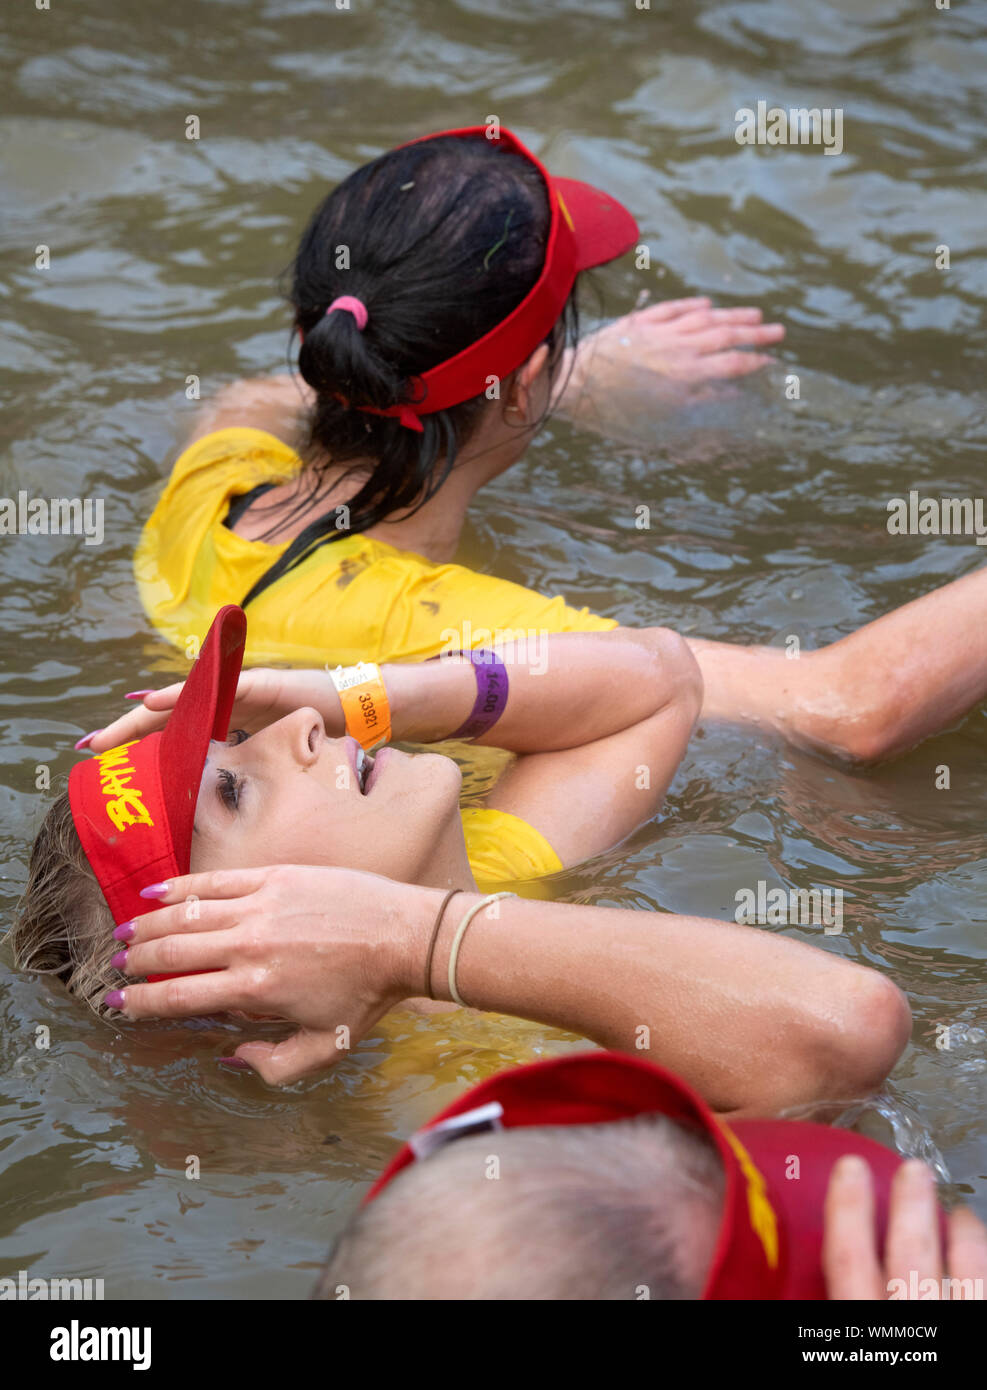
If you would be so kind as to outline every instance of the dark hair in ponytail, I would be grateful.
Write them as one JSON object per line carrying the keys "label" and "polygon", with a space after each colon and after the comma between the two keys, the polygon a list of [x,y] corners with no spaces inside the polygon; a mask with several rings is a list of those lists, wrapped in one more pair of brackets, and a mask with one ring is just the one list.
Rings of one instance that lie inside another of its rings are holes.
{"label": "dark hair in ponytail", "polygon": [[[489,402],[484,395],[422,418],[424,434],[406,429],[397,419],[360,412],[359,405],[385,409],[411,398],[411,379],[466,348],[507,316],[531,289],[542,269],[549,222],[548,196],[537,170],[524,158],[483,139],[450,136],[413,144],[389,152],[352,173],[318,205],[301,240],[292,270],[291,299],[303,340],[299,355],[300,374],[317,394],[304,453],[312,488],[295,506],[302,511],[319,492],[326,469],[369,457],[376,461],[371,474],[349,502],[349,528],[339,531],[334,511],[310,523],[245,597],[244,605],[320,546],[375,525],[397,510],[415,511],[439,490]],[[555,370],[568,337],[574,343],[579,330],[574,292],[548,339],[551,371]],[[349,311],[325,312],[330,302],[344,293],[358,297],[366,305],[369,319],[363,332]]]}

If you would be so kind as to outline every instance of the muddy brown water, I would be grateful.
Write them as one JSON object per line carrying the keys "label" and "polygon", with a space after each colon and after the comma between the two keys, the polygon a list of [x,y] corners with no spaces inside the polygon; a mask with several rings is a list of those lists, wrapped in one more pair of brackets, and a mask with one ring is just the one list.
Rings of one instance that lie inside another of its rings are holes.
{"label": "muddy brown water", "polygon": [[[598,181],[635,208],[654,261],[646,272],[627,259],[597,274],[592,315],[624,312],[645,287],[656,297],[708,292],[723,304],[755,303],[790,328],[780,367],[718,400],[674,412],[624,411],[609,440],[552,422],[521,466],[481,495],[463,537],[460,559],[636,623],[663,622],[701,635],[818,646],[984,561],[972,540],[887,536],[885,502],[914,486],[969,497],[985,493],[982,345],[985,204],[978,165],[985,114],[987,12],[981,3],[944,11],[894,0],[631,6],[614,0],[423,0],[336,9],[315,0],[174,0],[166,7],[91,0],[82,9],[9,7],[2,21],[0,386],[3,435],[0,494],[104,498],[104,542],[37,536],[0,537],[0,887],[5,920],[24,881],[27,842],[45,807],[37,769],[67,774],[74,741],[131,690],[180,668],[143,617],[129,570],[133,544],[190,417],[185,378],[198,374],[204,387],[283,366],[289,334],[275,284],[310,206],[350,168],[409,135],[501,117],[561,172]],[[45,982],[13,975],[5,955],[0,980],[0,1273],[104,1276],[107,1297],[305,1296],[329,1239],[401,1138],[465,1085],[505,1063],[574,1046],[566,1036],[502,1020],[389,1021],[329,1076],[280,1093],[215,1066],[238,1032],[234,1025],[126,1028],[97,1022]],[[987,909],[987,724],[983,711],[889,767],[855,776],[749,732],[710,727],[697,734],[660,822],[554,888],[563,899],[732,917],[740,887],[842,887],[847,921],[841,936],[775,926],[888,972],[910,995],[915,1035],[871,1121],[915,1151],[940,1153],[954,1190],[987,1207]],[[733,138],[735,109],[767,103],[843,107],[845,150],[741,148]],[[801,400],[785,401],[784,373],[800,373]],[[651,533],[633,528],[639,503],[653,507]],[[939,764],[954,770],[949,792],[934,789]],[[188,113],[202,122],[199,142],[184,139]],[[950,271],[935,269],[935,248],[951,247]],[[51,247],[51,269],[35,269],[37,245]],[[952,1028],[950,1049],[935,1046],[939,1026]]]}

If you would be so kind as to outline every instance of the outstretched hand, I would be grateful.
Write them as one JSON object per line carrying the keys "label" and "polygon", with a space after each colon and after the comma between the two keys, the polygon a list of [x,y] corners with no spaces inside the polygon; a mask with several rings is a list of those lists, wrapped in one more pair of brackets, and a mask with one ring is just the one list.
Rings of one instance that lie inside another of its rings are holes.
{"label": "outstretched hand", "polygon": [[775,361],[768,353],[749,352],[750,347],[765,347],[781,341],[785,334],[784,324],[764,324],[760,309],[714,309],[709,299],[670,299],[616,319],[582,341],[576,355],[576,389],[591,385],[595,397],[603,390],[620,393],[621,380],[643,371],[656,377],[656,386],[669,381],[681,385],[703,385],[726,378],[746,376]]}
{"label": "outstretched hand", "polygon": [[671,382],[698,384],[748,375],[775,361],[769,354],[746,350],[778,343],[785,337],[785,327],[779,323],[763,324],[761,310],[753,307],[715,308],[707,297],[662,302],[635,311],[612,322],[585,340],[587,348],[604,354],[613,365],[642,368]]}

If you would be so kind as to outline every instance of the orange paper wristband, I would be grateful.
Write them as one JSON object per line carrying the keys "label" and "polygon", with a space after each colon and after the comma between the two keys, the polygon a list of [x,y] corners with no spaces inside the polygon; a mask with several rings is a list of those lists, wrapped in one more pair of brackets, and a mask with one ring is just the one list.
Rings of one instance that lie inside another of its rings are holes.
{"label": "orange paper wristband", "polygon": [[389,742],[391,737],[391,718],[388,698],[379,668],[375,663],[362,662],[347,668],[339,667],[329,673],[339,695],[347,731],[368,751],[378,744]]}

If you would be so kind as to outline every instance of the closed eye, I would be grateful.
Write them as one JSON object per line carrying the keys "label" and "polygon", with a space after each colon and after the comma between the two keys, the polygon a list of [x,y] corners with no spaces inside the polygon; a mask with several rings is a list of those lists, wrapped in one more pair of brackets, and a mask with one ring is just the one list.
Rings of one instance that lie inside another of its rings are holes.
{"label": "closed eye", "polygon": [[244,779],[228,769],[218,768],[217,773],[217,793],[225,808],[233,813],[238,809],[240,797],[243,787]]}

